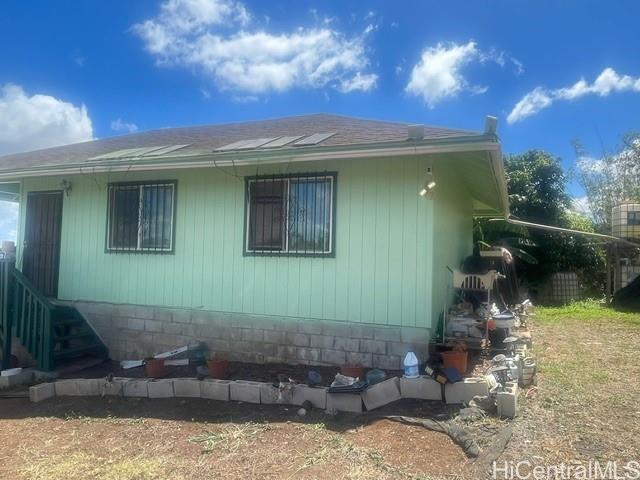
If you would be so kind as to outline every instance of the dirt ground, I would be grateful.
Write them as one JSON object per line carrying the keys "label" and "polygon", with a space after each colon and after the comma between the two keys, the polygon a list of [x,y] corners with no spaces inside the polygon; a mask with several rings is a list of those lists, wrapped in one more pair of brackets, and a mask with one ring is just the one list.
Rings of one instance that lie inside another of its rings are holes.
{"label": "dirt ground", "polygon": [[[191,399],[58,398],[34,405],[22,398],[0,399],[0,479],[93,479],[119,480],[215,478],[220,479],[268,478],[281,479],[487,479],[486,467],[481,470],[446,435],[376,417],[396,414],[449,421],[459,409],[434,402],[403,401],[363,415],[340,414],[334,417],[317,410],[299,418],[295,407],[251,405]],[[501,434],[512,428],[513,434],[498,462],[527,460],[533,464],[548,465],[571,461],[640,459],[640,405],[638,346],[640,342],[640,315],[626,315],[608,311],[577,311],[542,310],[532,328],[539,367],[537,386],[521,392],[519,417],[511,422],[490,417],[465,426],[484,450],[493,445]]]}

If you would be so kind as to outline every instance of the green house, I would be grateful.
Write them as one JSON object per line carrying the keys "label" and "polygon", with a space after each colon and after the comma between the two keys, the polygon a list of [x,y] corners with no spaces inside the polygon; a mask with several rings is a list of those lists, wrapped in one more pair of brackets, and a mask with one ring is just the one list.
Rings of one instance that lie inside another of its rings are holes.
{"label": "green house", "polygon": [[[472,217],[505,215],[507,200],[500,145],[495,134],[495,120],[489,117],[484,133],[320,114],[252,122],[164,129],[0,157],[0,190],[20,200],[15,282],[13,323],[14,335],[48,369],[64,359],[107,349],[112,359],[138,359],[175,347],[203,340],[214,353],[239,361],[341,365],[346,363],[397,369],[408,349],[423,357],[446,305],[446,285],[452,280],[447,267],[456,267],[472,249]],[[86,320],[85,330],[62,328]]]}

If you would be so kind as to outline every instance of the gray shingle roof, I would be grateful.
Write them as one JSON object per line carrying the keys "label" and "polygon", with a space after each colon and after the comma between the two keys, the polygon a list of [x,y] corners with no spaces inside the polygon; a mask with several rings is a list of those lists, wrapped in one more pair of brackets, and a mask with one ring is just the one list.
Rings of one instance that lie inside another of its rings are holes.
{"label": "gray shingle roof", "polygon": [[[307,135],[334,132],[338,132],[320,144],[324,146],[353,145],[407,140],[407,123],[372,120],[329,114],[312,114],[249,122],[159,129],[129,135],[113,137],[29,152],[8,155],[0,157],[0,171],[24,170],[33,167],[61,165],[81,162],[96,156],[128,148],[186,144],[191,146],[180,150],[180,153],[212,152],[217,148],[241,140],[289,135]],[[471,136],[478,133],[469,131],[426,126],[424,139],[441,139]],[[305,147],[282,147],[286,148],[307,148]]]}

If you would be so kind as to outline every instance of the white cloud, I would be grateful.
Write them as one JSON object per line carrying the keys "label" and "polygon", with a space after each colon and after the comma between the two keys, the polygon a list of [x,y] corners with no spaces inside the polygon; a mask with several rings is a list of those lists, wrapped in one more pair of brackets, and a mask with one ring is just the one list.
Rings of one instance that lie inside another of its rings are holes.
{"label": "white cloud", "polygon": [[48,95],[36,94],[29,96],[19,85],[7,84],[0,88],[0,154],[6,154],[16,152],[33,150],[66,144],[91,140],[93,136],[92,122],[84,105],[76,106],[72,104]]}
{"label": "white cloud", "polygon": [[550,106],[553,102],[553,98],[548,91],[540,87],[537,87],[522,98],[515,106],[507,118],[508,123],[512,124],[513,123],[536,113],[541,110]]}
{"label": "white cloud", "polygon": [[470,41],[466,44],[446,43],[439,43],[434,47],[428,47],[424,49],[420,60],[412,69],[409,81],[405,89],[408,94],[424,98],[424,102],[431,108],[445,99],[455,97],[463,91],[479,94],[485,93],[489,87],[471,84],[463,74],[463,68],[471,63],[476,62],[482,64],[492,62],[504,67],[507,63],[514,63],[518,74],[522,69],[522,64],[505,53],[491,49],[485,52],[479,49],[475,42]]}
{"label": "white cloud", "polygon": [[581,173],[592,174],[599,174],[604,172],[606,168],[606,164],[604,160],[588,156],[581,156],[576,159],[576,164],[578,169]]}
{"label": "white cloud", "polygon": [[255,27],[251,28],[251,15],[243,4],[234,0],[168,0],[163,3],[157,16],[133,26],[133,30],[144,42],[146,50],[153,55],[159,65],[194,67],[211,77],[221,89],[261,94],[273,91],[280,92],[295,88],[316,88],[329,87],[344,91],[346,85],[359,83],[361,89],[372,88],[376,82],[362,82],[362,78],[378,77],[368,71],[369,63],[365,42],[368,32],[351,37],[328,27],[326,23],[321,27],[301,28],[285,33],[271,33]]}
{"label": "white cloud", "polygon": [[[38,149],[90,140],[93,138],[92,123],[84,105],[77,106],[48,95],[36,94],[29,96],[19,85],[7,84],[0,88],[0,155]],[[15,203],[0,201],[0,240],[16,240],[18,207]]]}
{"label": "white cloud", "polygon": [[359,72],[358,71],[354,77],[345,79],[341,81],[339,86],[339,90],[344,93],[348,93],[354,91],[367,91],[371,90],[376,87],[377,81],[377,75],[373,74],[364,74],[364,75]]}
{"label": "white cloud", "polygon": [[580,197],[572,198],[572,205],[571,210],[577,213],[585,216],[589,218],[593,218],[593,213],[587,197],[585,196]]}
{"label": "white cloud", "polygon": [[115,119],[117,120],[112,120],[110,125],[112,130],[118,132],[125,131],[129,133],[134,133],[138,131],[138,126],[134,123],[123,122],[121,118]]}
{"label": "white cloud", "polygon": [[640,77],[635,78],[627,75],[620,75],[611,68],[605,68],[592,84],[582,79],[570,86],[552,90],[541,87],[537,87],[522,98],[515,106],[507,118],[508,123],[513,124],[537,113],[546,108],[550,107],[555,101],[562,100],[572,101],[587,95],[596,95],[605,97],[612,93],[625,91],[640,92]]}
{"label": "white cloud", "polygon": [[0,241],[9,240],[16,241],[17,233],[18,203],[0,201]]}

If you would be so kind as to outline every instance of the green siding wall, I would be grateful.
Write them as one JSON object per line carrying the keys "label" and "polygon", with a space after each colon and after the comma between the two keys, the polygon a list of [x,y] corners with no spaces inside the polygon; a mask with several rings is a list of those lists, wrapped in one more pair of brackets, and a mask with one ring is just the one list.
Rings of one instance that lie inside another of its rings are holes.
{"label": "green siding wall", "polygon": [[463,176],[458,174],[458,169],[468,168],[466,164],[451,165],[447,167],[440,166],[447,161],[443,158],[443,162],[435,162],[434,175],[438,182],[437,191],[433,198],[434,218],[434,247],[436,254],[434,258],[432,308],[433,327],[435,327],[439,317],[450,300],[446,298],[447,287],[452,281],[452,275],[447,268],[458,269],[463,259],[472,252],[473,240],[472,200],[469,195],[467,186],[463,180]]}
{"label": "green siding wall", "polygon": [[[430,327],[432,315],[441,310],[445,277],[444,265],[457,264],[471,248],[471,202],[457,185],[453,171],[443,165],[438,171],[437,195],[431,200],[417,196],[430,160],[414,158],[352,160],[245,168],[218,168],[137,173],[86,174],[65,177],[74,183],[70,196],[64,197],[59,295],[61,299],[197,308],[211,310],[406,326]],[[306,172],[337,171],[336,240],[336,258],[264,257],[243,256],[244,188],[243,175]],[[178,180],[175,255],[105,254],[107,182],[139,179],[156,180],[174,179]],[[42,179],[24,179],[23,207],[29,191],[58,189],[63,177]],[[21,208],[21,233],[24,229],[25,208]],[[431,287],[435,267],[436,286]]]}

